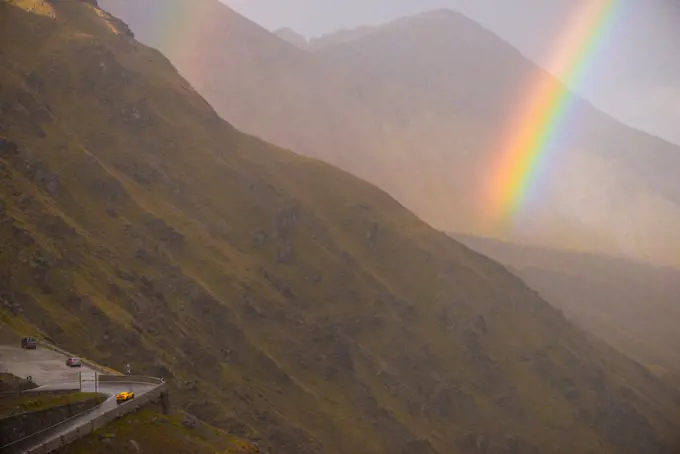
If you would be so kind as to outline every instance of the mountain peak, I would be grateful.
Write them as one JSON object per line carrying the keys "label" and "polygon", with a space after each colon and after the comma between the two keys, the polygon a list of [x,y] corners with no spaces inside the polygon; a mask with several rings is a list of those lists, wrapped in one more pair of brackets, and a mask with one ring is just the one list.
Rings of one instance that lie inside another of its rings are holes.
{"label": "mountain peak", "polygon": [[309,42],[305,36],[296,32],[290,28],[286,27],[278,29],[274,33],[274,34],[291,44],[304,49],[308,47]]}

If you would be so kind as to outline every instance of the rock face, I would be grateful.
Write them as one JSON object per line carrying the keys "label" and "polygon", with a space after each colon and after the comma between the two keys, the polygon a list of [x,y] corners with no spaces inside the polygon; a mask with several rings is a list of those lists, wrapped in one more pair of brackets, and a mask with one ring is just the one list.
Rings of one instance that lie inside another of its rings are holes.
{"label": "rock face", "polygon": [[4,138],[0,138],[0,154],[4,157],[12,157],[17,155],[18,153],[17,145],[15,143],[8,140]]}
{"label": "rock face", "polygon": [[188,415],[185,415],[182,421],[182,425],[189,429],[191,429],[195,428],[198,424],[198,422],[196,418],[192,416],[187,414]]}
{"label": "rock face", "polygon": [[[117,32],[110,18],[78,0],[52,2],[56,20],[26,11],[29,5],[0,2],[1,106],[24,106],[0,113],[1,135],[19,151],[0,154],[0,197],[6,209],[0,228],[0,285],[25,310],[21,315],[0,308],[2,320],[30,325],[66,348],[120,369],[129,362],[136,373],[173,377],[173,403],[201,419],[260,442],[263,452],[293,453],[528,452],[644,452],[646,447],[670,454],[680,409],[677,392],[644,372],[641,367],[580,330],[502,266],[429,227],[384,192],[326,164],[285,151],[241,133],[222,120],[161,55]],[[58,176],[58,190],[50,195],[39,173]],[[628,448],[611,437],[622,430],[639,439]],[[24,77],[29,70],[44,88],[32,88]]]}

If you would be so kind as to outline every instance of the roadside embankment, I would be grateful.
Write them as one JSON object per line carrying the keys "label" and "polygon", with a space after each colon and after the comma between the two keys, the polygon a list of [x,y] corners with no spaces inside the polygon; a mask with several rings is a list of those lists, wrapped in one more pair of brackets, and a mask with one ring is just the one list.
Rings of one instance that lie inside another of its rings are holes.
{"label": "roadside embankment", "polygon": [[0,445],[5,445],[24,438],[63,421],[73,416],[95,407],[100,404],[107,398],[103,395],[92,393],[66,392],[52,391],[38,394],[30,393],[11,394],[0,396]]}

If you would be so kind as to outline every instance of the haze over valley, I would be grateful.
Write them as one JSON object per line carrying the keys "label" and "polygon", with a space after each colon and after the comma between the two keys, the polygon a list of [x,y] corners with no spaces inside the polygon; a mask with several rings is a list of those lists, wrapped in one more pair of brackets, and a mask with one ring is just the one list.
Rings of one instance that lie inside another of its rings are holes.
{"label": "haze over valley", "polygon": [[[541,174],[522,193],[522,207],[510,227],[497,221],[488,192],[494,178],[493,168],[512,145],[514,124],[530,114],[526,101],[541,84],[560,84],[515,49],[462,15],[443,9],[399,20],[311,52],[296,48],[215,1],[205,0],[182,19],[186,5],[177,0],[172,7],[165,3],[166,16],[152,14],[161,4],[105,0],[102,5],[127,20],[139,39],[163,51],[222,116],[244,130],[300,153],[321,158],[380,186],[435,228],[538,245],[620,255],[663,265],[680,265],[680,183],[675,174],[680,165],[679,147],[626,126],[598,110],[582,98],[570,94],[564,117],[552,119],[544,128],[553,132],[541,153]],[[509,192],[530,176],[518,174],[501,191]],[[180,45],[168,35],[175,32],[184,34]]]}

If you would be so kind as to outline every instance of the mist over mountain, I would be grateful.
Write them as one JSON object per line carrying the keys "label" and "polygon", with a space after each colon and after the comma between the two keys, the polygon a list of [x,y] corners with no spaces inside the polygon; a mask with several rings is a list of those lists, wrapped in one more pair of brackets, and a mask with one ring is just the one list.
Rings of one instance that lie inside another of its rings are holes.
{"label": "mist over mountain", "polygon": [[[489,203],[485,196],[493,163],[500,158],[510,121],[522,115],[521,106],[533,88],[552,76],[522,56],[519,51],[460,14],[445,9],[400,20],[309,51],[279,41],[277,37],[216,2],[204,1],[214,20],[199,29],[187,28],[187,41],[197,43],[179,48],[168,45],[157,33],[153,18],[138,13],[134,4],[120,0],[103,0],[102,5],[129,22],[142,41],[161,49],[222,116],[244,130],[303,154],[322,158],[380,186],[436,228],[530,244],[622,255],[661,264],[680,265],[680,210],[679,149],[669,143],[626,126],[604,114],[578,96],[572,96],[565,116],[542,159],[546,174],[527,192],[513,229],[501,230],[486,217]],[[148,9],[154,10],[154,2],[147,2]]]}
{"label": "mist over mountain", "polygon": [[[677,56],[677,44],[680,40],[680,28],[677,23],[680,12],[680,3],[676,0],[621,0],[608,4],[606,20],[598,25],[596,37],[597,49],[590,46],[582,64],[584,71],[577,80],[567,79],[575,91],[593,101],[597,107],[632,126],[680,144],[680,62]],[[548,69],[564,49],[560,43],[575,29],[574,17],[598,2],[586,0],[521,0],[510,2],[494,0],[370,0],[361,3],[338,0],[293,0],[280,4],[264,0],[222,0],[227,4],[251,19],[271,30],[286,26],[311,38],[331,34],[336,30],[343,30],[343,36],[360,26],[376,26],[397,18],[415,15],[423,11],[445,8],[452,9],[479,23],[516,47],[531,60]],[[558,70],[554,74],[567,77]]]}
{"label": "mist over mountain", "polygon": [[[680,145],[680,73],[680,60],[677,56],[677,44],[680,40],[680,3],[676,0],[650,0],[645,2],[622,0],[611,5],[607,29],[603,30],[601,49],[585,62],[589,73],[573,88],[606,112],[627,123]],[[587,0],[563,0],[499,2],[492,0],[459,0],[453,2],[456,9],[509,41],[535,62],[548,67],[556,51],[556,40],[568,33],[564,18],[588,4]]]}
{"label": "mist over mountain", "polygon": [[275,34],[282,39],[298,47],[303,49],[307,48],[309,44],[307,38],[303,35],[299,34],[289,28],[283,28],[276,31]]}

